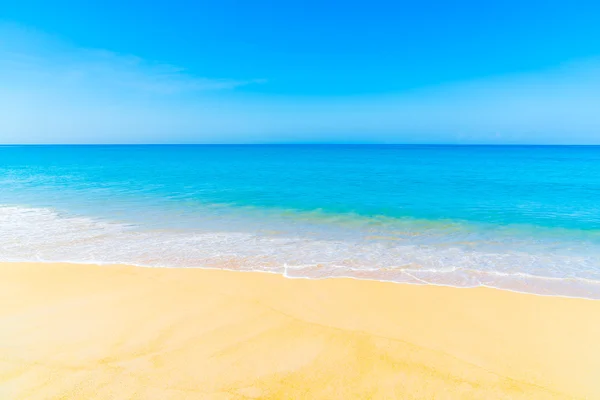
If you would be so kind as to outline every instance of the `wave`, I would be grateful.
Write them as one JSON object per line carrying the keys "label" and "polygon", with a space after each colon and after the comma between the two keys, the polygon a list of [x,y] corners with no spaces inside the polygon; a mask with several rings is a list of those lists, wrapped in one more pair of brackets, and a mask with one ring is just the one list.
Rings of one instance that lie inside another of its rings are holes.
{"label": "wave", "polygon": [[150,229],[144,226],[62,213],[52,209],[15,206],[0,206],[0,261],[67,262],[105,264],[128,264],[152,267],[195,267],[278,273],[290,278],[320,279],[334,277],[342,277],[414,284],[428,284],[461,287],[491,287],[535,294],[600,299],[600,254],[592,252],[580,255],[546,249],[542,251],[516,251],[510,244],[497,251],[483,251],[487,248],[471,242],[468,246],[460,246],[451,236],[447,240],[429,244],[411,242],[410,237],[394,240],[360,239],[356,237],[313,237],[301,234],[234,231],[202,231],[190,229]]}

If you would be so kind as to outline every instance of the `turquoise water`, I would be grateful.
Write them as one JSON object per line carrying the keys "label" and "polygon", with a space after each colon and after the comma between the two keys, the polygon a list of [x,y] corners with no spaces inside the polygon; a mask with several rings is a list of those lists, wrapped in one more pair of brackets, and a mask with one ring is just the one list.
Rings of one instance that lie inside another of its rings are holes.
{"label": "turquoise water", "polygon": [[113,263],[117,262],[170,267],[209,267],[270,271],[292,277],[315,278],[335,276],[460,286],[489,286],[536,293],[600,298],[600,147],[558,146],[465,146],[325,145],[203,146],[0,146],[0,259]]}

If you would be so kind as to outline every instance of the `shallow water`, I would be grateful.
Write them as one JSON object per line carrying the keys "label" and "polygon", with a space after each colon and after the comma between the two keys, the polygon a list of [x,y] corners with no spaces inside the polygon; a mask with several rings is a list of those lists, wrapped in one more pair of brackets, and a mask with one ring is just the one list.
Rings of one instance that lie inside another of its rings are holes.
{"label": "shallow water", "polygon": [[294,146],[0,146],[0,260],[27,260],[114,263],[172,267],[221,267],[282,273],[290,277],[318,278],[334,276],[459,286],[488,286],[544,294],[600,298],[600,147],[545,146]]}

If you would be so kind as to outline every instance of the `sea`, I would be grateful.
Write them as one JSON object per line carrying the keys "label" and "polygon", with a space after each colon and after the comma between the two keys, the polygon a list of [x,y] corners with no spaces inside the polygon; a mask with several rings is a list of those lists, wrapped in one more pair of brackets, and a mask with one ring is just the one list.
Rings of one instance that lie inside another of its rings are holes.
{"label": "sea", "polygon": [[489,287],[545,295],[600,299],[600,146],[342,145],[68,145],[62,146],[0,146],[0,261],[23,261],[122,264],[167,268],[213,268],[274,273],[291,278],[318,279],[342,277],[424,285],[443,285],[459,287]]}

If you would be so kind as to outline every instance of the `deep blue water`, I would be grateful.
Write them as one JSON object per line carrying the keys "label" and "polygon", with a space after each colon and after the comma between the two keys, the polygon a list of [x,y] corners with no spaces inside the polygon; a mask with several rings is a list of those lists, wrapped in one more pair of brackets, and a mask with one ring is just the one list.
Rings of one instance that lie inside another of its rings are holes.
{"label": "deep blue water", "polygon": [[543,293],[600,297],[595,284],[600,282],[600,146],[411,146],[389,145],[298,145],[220,146],[183,145],[174,146],[0,146],[0,171],[1,239],[0,258],[132,263],[161,266],[226,266],[231,268],[268,270],[302,277],[348,276],[419,283],[427,282],[465,286],[487,285]]}

